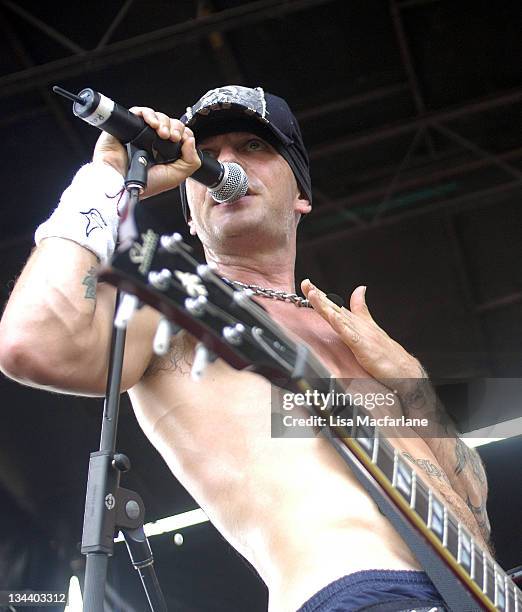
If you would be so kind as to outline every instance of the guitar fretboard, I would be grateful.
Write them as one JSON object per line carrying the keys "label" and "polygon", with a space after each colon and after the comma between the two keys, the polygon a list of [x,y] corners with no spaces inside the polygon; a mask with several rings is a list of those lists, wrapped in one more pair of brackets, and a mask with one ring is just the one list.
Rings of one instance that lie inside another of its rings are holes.
{"label": "guitar fretboard", "polygon": [[449,552],[457,563],[465,572],[467,576],[494,604],[500,612],[522,612],[522,593],[508,575],[504,572],[490,555],[478,545],[463,524],[456,519],[446,506],[428,486],[418,478],[414,469],[407,464],[398,451],[387,439],[380,437],[376,427],[354,424],[351,435],[357,442],[369,461],[383,473],[395,491],[399,493],[423,522],[426,527],[437,539],[442,547]]}

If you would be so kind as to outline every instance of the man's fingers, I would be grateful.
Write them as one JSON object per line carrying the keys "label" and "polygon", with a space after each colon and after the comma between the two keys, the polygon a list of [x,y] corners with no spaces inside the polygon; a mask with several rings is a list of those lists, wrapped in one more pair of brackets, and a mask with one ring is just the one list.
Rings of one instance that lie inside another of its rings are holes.
{"label": "man's fingers", "polygon": [[313,286],[313,285],[309,279],[307,278],[301,282],[301,289],[305,296],[307,296],[308,292]]}
{"label": "man's fingers", "polygon": [[152,108],[138,106],[134,106],[129,109],[132,113],[142,117],[146,123],[155,129],[159,126],[159,119],[156,113]]}
{"label": "man's fingers", "polygon": [[[135,106],[129,109],[130,111],[137,115],[142,117],[146,123],[156,131],[159,137],[166,140],[169,139],[175,142],[179,142],[188,128],[178,119],[173,119],[164,113],[156,111],[154,109],[147,107]],[[191,130],[189,134],[193,135]]]}
{"label": "man's fingers", "polygon": [[329,316],[332,311],[341,314],[343,318],[351,319],[359,317],[364,320],[378,327],[371,314],[366,304],[365,297],[366,286],[361,286],[357,287],[352,294],[350,300],[350,310],[344,307],[340,307],[327,298],[326,294],[313,285],[307,278],[300,284],[303,292],[309,300],[314,309],[321,313],[325,318]]}
{"label": "man's fingers", "polygon": [[[194,171],[198,169],[201,165],[201,160],[196,150],[195,144],[195,140],[194,136],[187,133],[185,133],[183,139],[183,143],[181,149],[182,158]],[[191,134],[193,133],[189,130],[187,130]]]}
{"label": "man's fingers", "polygon": [[321,314],[324,318],[328,318],[329,313],[333,310],[341,312],[339,307],[328,299],[324,293],[317,289],[318,288],[313,287],[307,291],[306,295],[311,304],[314,309]]}
{"label": "man's fingers", "polygon": [[350,309],[352,313],[362,317],[369,320],[374,321],[374,320],[368,308],[365,300],[366,286],[358,286],[353,292],[350,298]]}
{"label": "man's fingers", "polygon": [[354,319],[347,317],[345,313],[341,313],[331,310],[329,314],[328,319],[333,328],[341,337],[350,348],[353,348],[361,342],[362,337],[356,327]]}
{"label": "man's fingers", "polygon": [[165,140],[170,139],[171,135],[171,121],[169,117],[165,114],[160,112],[156,112],[155,114],[159,122],[159,124],[156,131],[160,138],[165,139]]}

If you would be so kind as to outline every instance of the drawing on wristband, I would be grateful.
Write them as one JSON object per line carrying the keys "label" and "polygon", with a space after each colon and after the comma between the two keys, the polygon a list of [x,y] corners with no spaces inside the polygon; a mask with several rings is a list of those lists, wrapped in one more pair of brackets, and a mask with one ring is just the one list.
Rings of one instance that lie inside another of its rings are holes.
{"label": "drawing on wristband", "polygon": [[85,231],[86,237],[90,237],[89,236],[91,232],[98,228],[102,229],[108,226],[104,219],[99,210],[95,208],[92,208],[88,211],[84,212],[80,211],[80,213],[86,217],[87,223]]}

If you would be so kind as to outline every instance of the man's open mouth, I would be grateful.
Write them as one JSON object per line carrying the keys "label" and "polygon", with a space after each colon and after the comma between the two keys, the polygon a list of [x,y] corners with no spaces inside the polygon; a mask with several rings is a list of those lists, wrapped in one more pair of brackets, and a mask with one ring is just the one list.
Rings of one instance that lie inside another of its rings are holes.
{"label": "man's open mouth", "polygon": [[248,188],[246,194],[240,198],[237,198],[237,199],[230,202],[221,202],[214,200],[214,199],[211,194],[212,204],[213,206],[218,205],[228,205],[233,204],[239,200],[245,197],[256,195],[254,192],[252,192],[250,188]]}

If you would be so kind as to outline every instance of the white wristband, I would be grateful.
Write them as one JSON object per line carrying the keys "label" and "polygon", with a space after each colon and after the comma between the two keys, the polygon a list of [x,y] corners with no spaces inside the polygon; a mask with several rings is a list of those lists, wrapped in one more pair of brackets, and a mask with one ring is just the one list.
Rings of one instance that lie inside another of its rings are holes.
{"label": "white wristband", "polygon": [[57,207],[48,220],[37,228],[34,238],[37,247],[44,238],[57,237],[69,239],[88,249],[96,255],[101,263],[105,263],[111,258],[116,244],[119,220],[119,211],[124,208],[128,194],[124,187],[124,178],[111,166],[102,162],[94,162],[85,165],[77,172],[71,184],[64,192]]}

